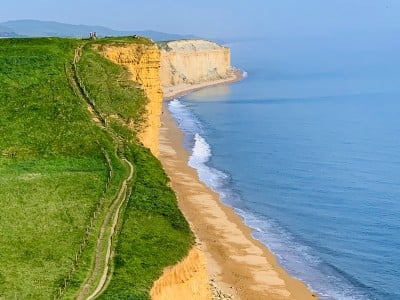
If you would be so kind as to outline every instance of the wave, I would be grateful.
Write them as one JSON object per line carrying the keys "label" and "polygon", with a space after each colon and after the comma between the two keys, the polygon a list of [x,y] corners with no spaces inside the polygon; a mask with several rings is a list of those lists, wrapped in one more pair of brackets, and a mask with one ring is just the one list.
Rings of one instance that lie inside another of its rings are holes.
{"label": "wave", "polygon": [[229,173],[219,170],[212,166],[212,148],[205,138],[205,131],[200,121],[190,108],[176,98],[169,103],[169,109],[180,128],[184,133],[185,145],[191,153],[188,164],[197,170],[200,180],[220,195],[221,201],[225,204],[231,206],[238,215],[243,219],[245,224],[253,229],[253,236],[260,241],[275,254],[280,264],[293,276],[307,283],[311,289],[317,291],[321,300],[356,300],[371,299],[363,291],[362,287],[358,287],[338,270],[325,262],[320,258],[314,249],[294,236],[288,231],[280,226],[278,221],[270,219],[247,208],[240,193],[236,190]]}
{"label": "wave", "polygon": [[192,154],[189,161],[189,164],[194,167],[198,167],[202,164],[208,162],[211,156],[211,150],[210,146],[200,134],[196,133],[195,136],[195,142],[194,146],[192,150]]}
{"label": "wave", "polygon": [[204,182],[208,186],[212,188],[216,192],[220,192],[222,187],[224,186],[224,181],[226,181],[229,176],[223,172],[211,167],[207,166],[206,162],[207,163],[211,157],[211,150],[210,146],[200,134],[195,133],[194,141],[194,145],[192,149],[192,153],[189,159],[188,165],[197,170],[200,180]]}
{"label": "wave", "polygon": [[201,132],[203,131],[201,123],[198,120],[190,110],[187,106],[183,105],[178,99],[173,99],[175,100],[170,101],[168,106],[170,111],[174,117],[174,119],[178,122],[178,126],[183,129],[184,127],[185,132],[189,132],[192,133],[197,132]]}

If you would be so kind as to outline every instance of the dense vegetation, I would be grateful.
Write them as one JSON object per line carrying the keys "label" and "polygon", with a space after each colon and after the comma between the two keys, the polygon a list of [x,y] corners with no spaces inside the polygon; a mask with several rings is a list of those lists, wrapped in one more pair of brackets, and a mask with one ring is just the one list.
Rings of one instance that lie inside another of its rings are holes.
{"label": "dense vegetation", "polygon": [[[74,298],[92,268],[95,245],[102,218],[113,199],[127,170],[119,158],[122,154],[135,164],[135,175],[131,185],[132,192],[124,210],[115,247],[116,257],[112,267],[113,275],[103,299],[148,299],[148,292],[153,282],[161,273],[163,268],[174,263],[184,256],[193,241],[188,225],[177,207],[174,193],[167,185],[168,179],[157,159],[140,144],[124,123],[132,121],[140,127],[146,101],[144,94],[132,83],[127,80],[128,75],[126,71],[103,58],[86,45],[77,69],[100,114],[106,118],[115,115],[119,118],[110,118],[110,130],[105,130],[95,124],[85,102],[71,87],[71,65],[75,48],[87,42],[69,39],[44,38],[40,39],[6,39],[0,41],[0,135],[0,253],[0,299],[52,299],[62,287],[64,298]],[[114,172],[107,186],[110,169]]]}

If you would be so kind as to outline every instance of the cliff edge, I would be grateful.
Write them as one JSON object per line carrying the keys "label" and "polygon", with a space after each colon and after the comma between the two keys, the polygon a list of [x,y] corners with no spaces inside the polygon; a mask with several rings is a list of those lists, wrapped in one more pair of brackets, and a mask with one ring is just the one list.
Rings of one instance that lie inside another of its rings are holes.
{"label": "cliff edge", "polygon": [[[230,50],[217,44],[204,40],[181,40],[154,44],[141,44],[103,45],[97,49],[102,55],[114,62],[126,67],[131,74],[133,81],[137,82],[147,95],[149,101],[146,107],[146,114],[145,125],[139,137],[144,145],[150,149],[154,155],[158,157],[160,118],[162,107],[163,92],[175,95],[194,88],[206,86],[212,84],[225,82],[237,79],[234,75],[234,70],[230,65]],[[212,298],[206,266],[206,257],[198,248],[193,248],[185,259],[178,264],[165,270],[163,275],[155,282],[150,295],[153,300],[174,299],[185,299],[208,300]]]}
{"label": "cliff edge", "polygon": [[158,140],[163,94],[167,97],[183,93],[194,88],[198,88],[213,84],[238,80],[236,70],[230,66],[230,49],[206,40],[178,40],[153,44],[112,44],[102,45],[98,50],[102,55],[114,62],[124,66],[129,70],[133,81],[137,82],[145,92],[149,100],[146,109],[146,116],[143,129],[139,137],[144,145],[150,149],[154,155],[158,156]]}
{"label": "cliff edge", "polygon": [[160,49],[161,54],[160,77],[163,90],[182,84],[196,84],[208,81],[212,81],[226,78],[232,70],[230,63],[230,50],[215,43],[204,40],[181,40],[177,41],[166,42],[158,44]]}
{"label": "cliff edge", "polygon": [[206,261],[204,253],[196,248],[193,248],[184,260],[173,267],[169,270],[165,270],[163,275],[154,284],[150,293],[151,299],[156,300],[168,300],[172,299],[177,300],[185,300],[189,299],[200,300],[207,300],[211,299],[211,291],[208,282],[208,275],[206,269]]}
{"label": "cliff edge", "polygon": [[155,44],[128,44],[116,45],[103,45],[98,50],[102,55],[114,62],[127,68],[131,75],[131,79],[139,84],[141,89],[145,92],[149,101],[146,106],[146,117],[144,121],[144,125],[139,137],[142,143],[151,150],[154,156],[158,156],[158,137],[160,125],[160,119],[163,95],[161,88],[159,72],[160,66],[160,52]]}

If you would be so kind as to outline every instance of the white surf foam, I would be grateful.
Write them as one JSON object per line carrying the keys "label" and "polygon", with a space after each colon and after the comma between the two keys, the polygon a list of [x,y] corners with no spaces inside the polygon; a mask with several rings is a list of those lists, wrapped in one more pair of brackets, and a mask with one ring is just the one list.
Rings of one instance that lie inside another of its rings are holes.
{"label": "white surf foam", "polygon": [[192,149],[192,153],[189,159],[188,165],[197,170],[200,180],[213,189],[214,191],[219,192],[219,188],[224,184],[224,182],[228,177],[225,173],[214,168],[210,167],[206,164],[210,159],[212,154],[210,146],[203,137],[199,134],[195,132],[194,141],[194,145]]}
{"label": "white surf foam", "polygon": [[196,133],[195,136],[195,143],[193,148],[192,151],[193,152],[189,160],[189,164],[196,167],[200,166],[210,160],[211,155],[211,151],[210,146],[200,134]]}
{"label": "white surf foam", "polygon": [[170,101],[168,105],[169,109],[172,114],[174,118],[178,123],[178,126],[185,132],[193,133],[198,132],[202,132],[201,124],[200,123],[190,110],[177,99],[173,99],[175,100]]}
{"label": "white surf foam", "polygon": [[[203,129],[199,120],[190,108],[177,99],[169,102],[169,109],[183,132],[186,140],[185,144],[192,153],[189,159],[188,165],[196,169],[200,179],[215,192],[219,193],[222,202],[233,207],[236,213],[242,217],[246,225],[254,229],[253,236],[265,244],[277,257],[280,263],[294,276],[312,284],[310,288],[318,291],[319,295],[322,300],[359,300],[369,298],[356,290],[342,278],[338,277],[335,271],[328,268],[323,274],[320,270],[323,263],[313,252],[311,248],[301,243],[287,231],[274,221],[250,211],[246,208],[244,203],[239,193],[234,190],[228,174],[211,166],[212,154],[212,149],[210,145],[204,137]],[[327,273],[330,278],[326,280]]]}

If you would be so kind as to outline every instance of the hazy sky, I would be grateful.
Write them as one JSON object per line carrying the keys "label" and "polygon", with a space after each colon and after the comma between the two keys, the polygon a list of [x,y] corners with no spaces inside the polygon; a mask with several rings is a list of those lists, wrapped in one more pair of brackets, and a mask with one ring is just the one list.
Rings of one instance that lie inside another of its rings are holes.
{"label": "hazy sky", "polygon": [[56,21],[77,24],[102,25],[116,29],[142,30],[147,29],[175,33],[193,34],[206,37],[264,36],[295,35],[316,35],[338,33],[350,31],[361,31],[400,30],[400,0],[246,0],[203,0],[199,1],[181,0],[168,1],[156,0],[70,0],[66,1],[48,0],[4,0],[1,4],[0,22],[9,20],[24,19],[34,19]]}

